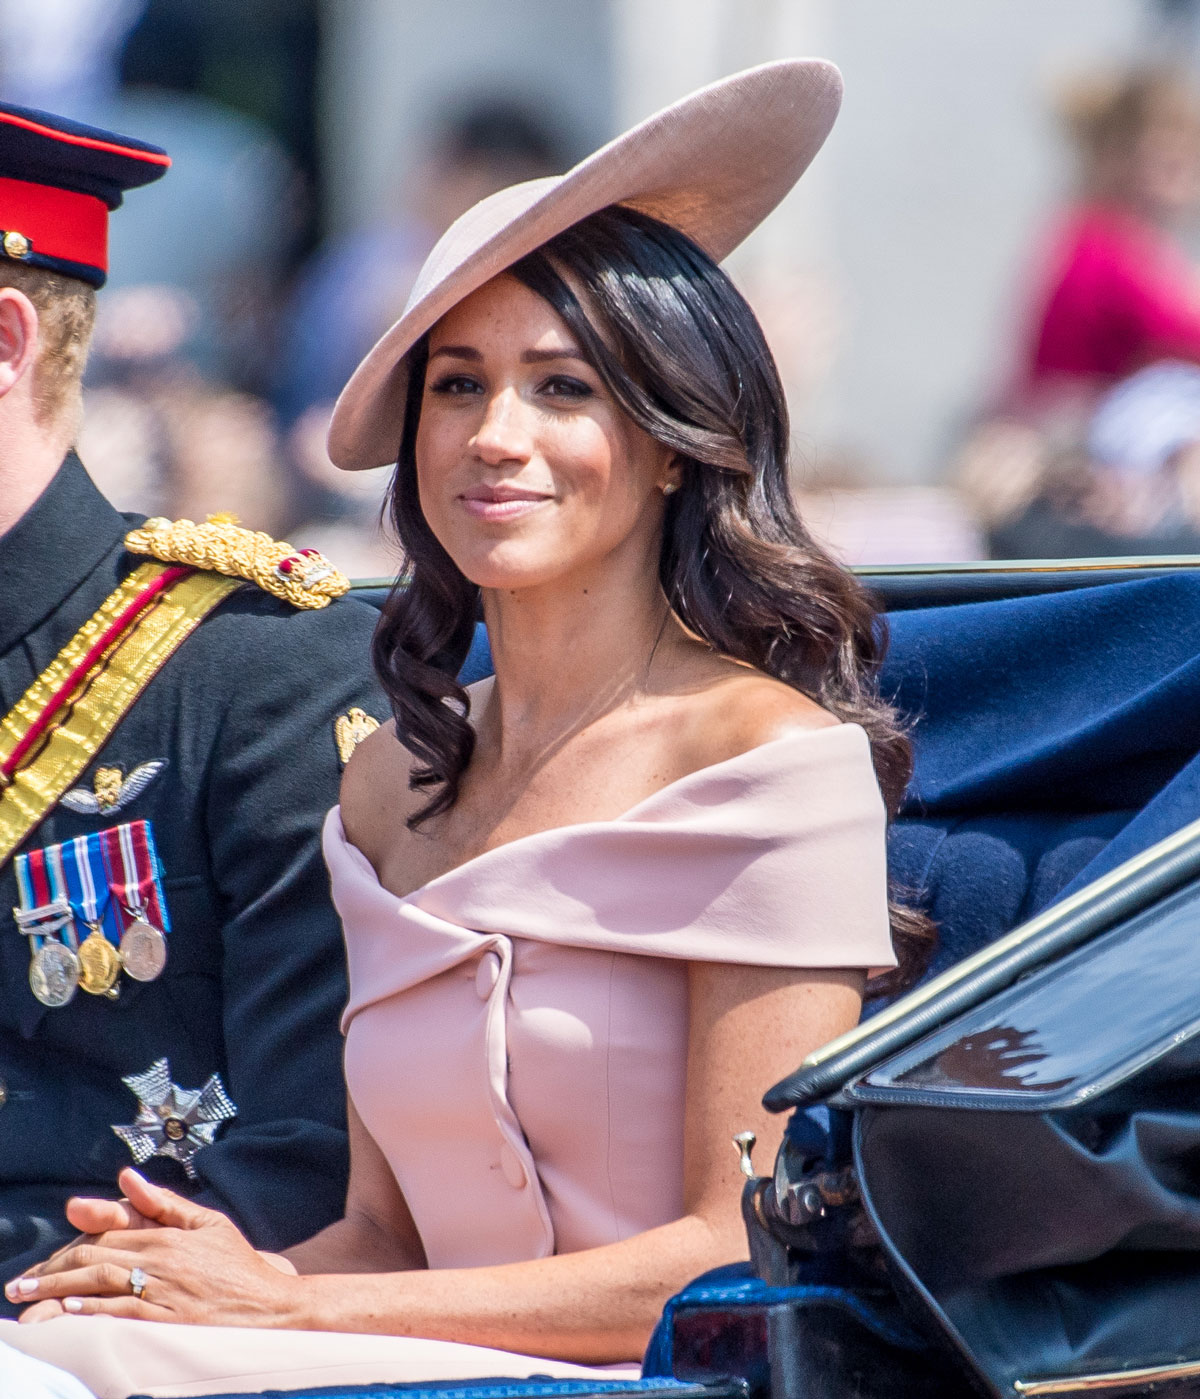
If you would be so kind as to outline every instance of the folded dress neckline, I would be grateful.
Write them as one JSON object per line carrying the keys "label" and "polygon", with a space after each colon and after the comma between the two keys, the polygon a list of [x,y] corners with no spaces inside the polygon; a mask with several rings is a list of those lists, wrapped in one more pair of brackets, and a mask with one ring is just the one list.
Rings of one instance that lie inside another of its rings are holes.
{"label": "folded dress neckline", "polygon": [[822,735],[862,733],[860,724],[840,723],[808,728],[797,727],[782,735],[715,763],[706,765],[666,784],[616,817],[593,821],[567,823],[517,837],[475,855],[403,895],[397,895],[383,885],[369,859],[346,835],[340,816],[340,804],[335,809],[342,844],[352,859],[360,863],[382,892],[398,904],[404,905],[417,900],[428,891],[433,891],[469,873],[474,873],[480,864],[534,842],[589,830],[601,830],[640,818],[647,808],[676,797],[690,786],[722,776],[728,771],[774,753],[783,747]]}

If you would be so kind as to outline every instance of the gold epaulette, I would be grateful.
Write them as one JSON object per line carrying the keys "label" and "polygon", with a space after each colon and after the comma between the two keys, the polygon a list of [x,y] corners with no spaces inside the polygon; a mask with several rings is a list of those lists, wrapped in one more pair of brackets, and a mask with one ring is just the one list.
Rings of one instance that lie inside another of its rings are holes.
{"label": "gold epaulette", "polygon": [[276,540],[265,533],[240,527],[232,515],[209,515],[202,525],[186,519],[174,521],[159,517],[152,518],[126,536],[124,545],[131,553],[150,556],[165,562],[183,564],[251,582],[268,592],[302,609],[320,609],[349,590],[349,580],[316,549],[295,550],[291,544]]}

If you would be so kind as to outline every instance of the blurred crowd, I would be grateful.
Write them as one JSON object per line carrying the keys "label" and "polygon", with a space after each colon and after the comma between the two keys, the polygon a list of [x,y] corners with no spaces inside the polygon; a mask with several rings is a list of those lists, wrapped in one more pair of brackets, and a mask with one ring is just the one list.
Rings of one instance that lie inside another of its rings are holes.
{"label": "blurred crowd", "polygon": [[[132,201],[115,231],[114,277],[101,302],[81,449],[90,471],[119,507],[196,519],[219,509],[303,547],[320,547],[354,577],[393,575],[399,560],[381,517],[382,473],[341,474],[329,464],[323,440],[333,400],[360,358],[402,309],[418,266],[442,230],[471,203],[503,185],[563,169],[571,161],[552,114],[486,92],[431,113],[425,149],[395,164],[404,171],[374,224],[323,237],[311,170],[271,125],[235,103],[217,100],[188,76],[197,63],[178,20],[192,0],[43,0],[37,8],[0,0],[0,90],[5,98],[96,120],[165,145],[176,160],[162,198]],[[800,503],[814,528],[848,563],[1200,553],[1200,275],[1184,249],[1200,203],[1200,98],[1189,77],[1157,65],[1091,78],[1063,94],[1060,116],[1075,157],[1075,179],[1031,254],[1015,296],[1027,310],[1020,344],[996,347],[996,364],[1009,363],[1000,389],[974,413],[934,483],[915,488],[880,485],[867,462],[848,464],[827,451],[807,460]],[[756,290],[783,359],[803,364],[828,352],[828,316],[812,315],[813,297],[777,287]],[[261,74],[249,74],[246,91],[262,92]]]}
{"label": "blurred crowd", "polygon": [[1189,77],[1156,66],[1089,80],[1066,92],[1060,114],[1075,151],[1077,184],[1035,254],[1021,295],[1027,304],[1026,330],[1007,384],[969,430],[956,455],[953,478],[984,534],[992,557],[1035,558],[1200,553],[1200,275],[1181,241],[1200,208],[1200,96]]}
{"label": "blurred crowd", "polygon": [[[253,51],[253,14],[226,0],[44,0],[36,7],[0,0],[0,91],[5,99],[91,121],[163,145],[174,162],[161,194],[129,202],[112,229],[110,282],[101,298],[85,388],[86,408],[80,451],[92,475],[119,508],[196,519],[220,510],[302,547],[320,547],[353,577],[395,574],[399,558],[380,515],[385,473],[341,474],[328,461],[324,441],[332,402],[359,360],[402,309],[419,265],[441,232],[462,210],[499,187],[566,167],[553,124],[515,101],[478,95],[431,113],[426,150],[411,158],[374,224],[322,238],[315,158],[305,169],[304,140],[280,88],[303,81],[300,108],[312,113],[316,62],[316,5],[256,6],[273,43]],[[236,41],[221,48],[221,28],[237,31]]]}

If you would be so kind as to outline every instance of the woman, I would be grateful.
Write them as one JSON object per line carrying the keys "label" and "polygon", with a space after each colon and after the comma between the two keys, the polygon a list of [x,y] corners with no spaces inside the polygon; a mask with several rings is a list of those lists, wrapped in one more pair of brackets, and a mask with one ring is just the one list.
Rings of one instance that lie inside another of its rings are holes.
{"label": "woman", "polygon": [[[359,746],[325,842],[350,957],[351,995],[345,1019],[353,1169],[345,1219],[288,1254],[297,1276],[255,1252],[226,1219],[123,1173],[128,1204],[74,1201],[72,1220],[95,1238],[16,1282],[11,1294],[34,1303],[14,1343],[75,1370],[103,1394],[184,1381],[300,1383],[558,1372],[635,1363],[667,1297],[702,1270],[745,1256],[733,1133],[754,1129],[768,1161],[783,1127],[760,1109],[762,1089],[858,1017],[867,969],[893,966],[892,926],[910,965],[922,920],[887,905],[883,827],[908,778],[908,749],[872,685],[880,641],[867,598],[808,538],[789,501],[786,406],[770,355],[751,311],[716,264],[786,192],[822,142],[840,87],[829,65],[790,61],[731,78],[658,115],[564,176],[503,191],[462,218],[433,252],[407,310],[346,387],[330,434],[333,460],[354,470],[400,457],[390,502],[409,565],[380,622],[374,658],[393,699],[397,725]],[[455,683],[482,599],[496,675],[465,692]]]}

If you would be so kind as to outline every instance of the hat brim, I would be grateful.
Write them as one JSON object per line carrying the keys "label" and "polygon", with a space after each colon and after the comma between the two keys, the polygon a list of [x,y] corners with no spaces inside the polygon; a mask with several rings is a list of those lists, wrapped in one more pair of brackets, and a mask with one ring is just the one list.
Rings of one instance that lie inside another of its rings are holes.
{"label": "hat brim", "polygon": [[451,307],[564,230],[601,209],[618,203],[653,216],[685,233],[720,262],[779,204],[824,143],[840,106],[842,83],[837,67],[825,61],[795,59],[764,64],[707,86],[640,123],[560,176],[530,181],[500,191],[471,208],[446,231],[421,269],[403,314],[375,345],[355,371],[335,405],[327,444],[332,462],[344,470],[370,469],[395,463],[401,433],[408,378],[407,352]]}

